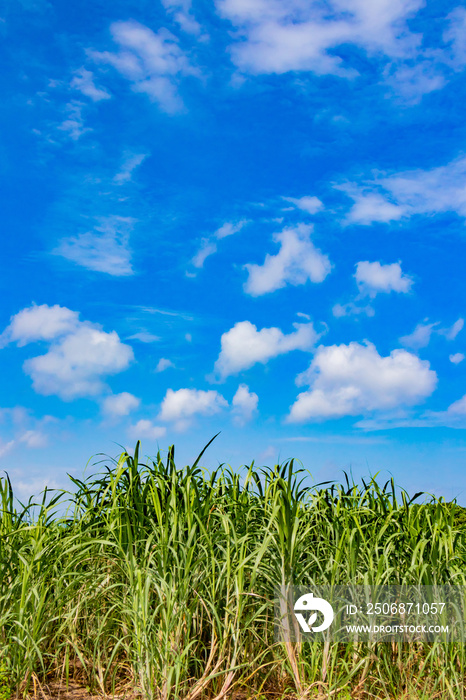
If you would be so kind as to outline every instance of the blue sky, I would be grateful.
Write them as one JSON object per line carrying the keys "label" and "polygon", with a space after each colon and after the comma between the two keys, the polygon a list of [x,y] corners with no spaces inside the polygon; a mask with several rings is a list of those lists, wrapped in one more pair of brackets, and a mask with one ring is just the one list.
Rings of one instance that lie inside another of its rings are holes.
{"label": "blue sky", "polygon": [[214,434],[222,431],[210,449],[205,464],[266,464],[296,456],[317,480],[340,478],[343,468],[358,477],[381,471],[409,490],[427,490],[466,503],[466,352],[464,262],[466,203],[466,8],[453,2],[409,0],[244,0],[78,3],[17,0],[1,16],[2,50],[1,172],[3,199],[0,342],[3,393],[0,402],[0,468],[9,472],[20,496],[66,483],[66,473],[80,474],[93,453],[118,454],[118,444],[131,449],[139,438],[145,455],[175,444],[181,462],[191,461]]}

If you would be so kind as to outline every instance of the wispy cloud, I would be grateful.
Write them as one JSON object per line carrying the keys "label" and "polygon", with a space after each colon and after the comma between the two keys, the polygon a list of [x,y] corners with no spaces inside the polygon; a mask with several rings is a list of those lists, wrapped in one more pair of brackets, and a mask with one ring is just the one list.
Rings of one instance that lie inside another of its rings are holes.
{"label": "wispy cloud", "polygon": [[427,317],[424,321],[417,324],[413,332],[400,338],[400,342],[405,346],[415,350],[423,348],[428,346],[431,340],[432,334],[443,336],[450,341],[454,340],[458,334],[462,329],[464,325],[464,320],[460,317],[451,327],[443,328],[439,327],[439,322],[435,322],[429,323]]}
{"label": "wispy cloud", "polygon": [[98,102],[102,100],[106,100],[111,98],[110,94],[107,90],[97,87],[95,83],[95,75],[91,72],[83,67],[76,71],[71,82],[71,87],[79,91],[94,102]]}
{"label": "wispy cloud", "polygon": [[141,165],[143,161],[147,158],[147,154],[130,154],[125,157],[120,171],[114,176],[113,181],[119,184],[125,183],[131,180],[132,175],[134,170]]}
{"label": "wispy cloud", "polygon": [[144,93],[157,102],[162,110],[168,113],[180,112],[184,106],[178,89],[181,79],[188,76],[200,76],[199,70],[191,64],[187,56],[181,49],[177,38],[164,27],[156,33],[146,26],[135,21],[114,22],[110,28],[113,40],[119,47],[117,51],[88,51],[89,57],[97,63],[111,65],[124,77],[129,80],[134,91]]}
{"label": "wispy cloud", "polygon": [[300,198],[289,197],[283,196],[282,199],[292,204],[292,205],[300,210],[312,215],[323,209],[323,205],[322,201],[315,196],[304,196]]}
{"label": "wispy cloud", "polygon": [[359,183],[350,183],[335,185],[335,188],[345,192],[354,202],[345,219],[346,223],[368,225],[378,222],[385,223],[411,217],[415,215],[431,215],[449,212],[454,212],[466,219],[466,192],[464,186],[466,175],[466,157],[461,157],[444,165],[426,170],[422,169],[408,170],[387,174],[377,173],[372,179]]}
{"label": "wispy cloud", "polygon": [[[192,259],[191,262],[195,268],[200,269],[203,267],[206,259],[218,251],[218,241],[235,234],[239,232],[245,225],[249,223],[249,220],[244,219],[236,222],[226,222],[221,226],[210,236],[202,238],[199,249]],[[187,272],[187,277],[195,276],[193,273]]]}
{"label": "wispy cloud", "polygon": [[118,277],[134,275],[131,260],[132,254],[129,245],[129,237],[136,220],[131,218],[111,215],[105,218],[101,218],[93,230],[80,234],[62,239],[52,253],[64,257],[89,270],[101,272]]}
{"label": "wispy cloud", "polygon": [[92,130],[84,125],[83,108],[86,106],[82,103],[74,99],[65,106],[66,118],[57,126],[58,130],[66,133],[73,141],[77,141],[79,139],[86,133]]}
{"label": "wispy cloud", "polygon": [[[183,31],[189,34],[197,36],[201,35],[202,28],[198,21],[195,18],[193,13],[191,0],[162,0],[162,3],[165,8],[173,17]],[[207,37],[204,32],[202,35],[202,39],[206,39]]]}

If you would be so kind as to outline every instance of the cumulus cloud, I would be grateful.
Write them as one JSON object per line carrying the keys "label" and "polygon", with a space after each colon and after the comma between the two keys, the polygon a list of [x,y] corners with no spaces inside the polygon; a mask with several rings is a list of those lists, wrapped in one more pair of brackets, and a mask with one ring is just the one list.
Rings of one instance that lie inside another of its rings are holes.
{"label": "cumulus cloud", "polygon": [[30,307],[27,307],[11,317],[10,323],[0,336],[0,348],[11,342],[15,342],[20,348],[32,342],[43,341],[50,341],[73,331],[80,325],[79,313],[58,305],[51,306],[34,304]]}
{"label": "cumulus cloud", "polygon": [[216,5],[220,14],[236,26],[238,41],[230,48],[234,63],[243,71],[256,74],[265,73],[284,73],[288,71],[312,71],[319,75],[330,74],[351,77],[357,74],[334,51],[338,46],[352,44],[361,47],[370,54],[383,54],[397,60],[416,55],[421,37],[410,32],[405,22],[422,6],[422,0],[373,0],[369,2],[359,0],[349,3],[342,0],[331,0],[325,4],[315,1],[303,2],[299,0],[255,0],[247,2],[240,0],[217,0]]}
{"label": "cumulus cloud", "polygon": [[368,298],[372,300],[380,293],[408,293],[414,281],[402,272],[400,262],[384,265],[379,262],[359,261],[356,266],[356,271],[354,275],[360,293],[351,301],[343,305],[338,303],[332,309],[333,315],[338,318],[343,316],[360,315],[374,316],[375,312],[371,304],[367,302]]}
{"label": "cumulus cloud", "polygon": [[156,369],[155,371],[158,373],[162,372],[169,368],[173,368],[174,366],[173,362],[166,358],[160,358],[160,359],[157,364]]}
{"label": "cumulus cloud", "polygon": [[449,359],[453,364],[458,364],[462,362],[465,358],[465,354],[457,352],[459,353],[450,354]]}
{"label": "cumulus cloud", "polygon": [[52,253],[63,257],[87,269],[100,272],[119,277],[124,276],[129,276],[134,274],[131,263],[132,254],[129,245],[129,237],[136,220],[130,217],[113,216],[101,217],[97,226],[91,231],[62,239]]}
{"label": "cumulus cloud", "polygon": [[129,427],[128,433],[132,439],[137,440],[144,438],[151,440],[156,440],[166,435],[166,427],[157,425],[149,420],[145,419],[141,419],[135,424]]}
{"label": "cumulus cloud", "polygon": [[215,373],[222,379],[248,369],[257,363],[265,364],[272,358],[296,350],[311,351],[319,337],[311,323],[302,324],[298,323],[293,324],[296,331],[286,335],[277,327],[264,328],[259,331],[255,325],[248,321],[243,321],[237,323],[228,331],[221,336],[221,351],[215,365]]}
{"label": "cumulus cloud", "polygon": [[96,87],[94,80],[94,75],[91,71],[87,70],[83,67],[75,72],[74,76],[71,82],[71,87],[79,91],[93,101],[96,102],[103,100],[110,99],[111,97],[110,93],[103,89]]}
{"label": "cumulus cloud", "polygon": [[318,212],[323,208],[323,203],[317,197],[313,196],[304,196],[300,198],[287,197],[283,196],[282,199],[294,205],[295,207],[312,215]]}
{"label": "cumulus cloud", "polygon": [[377,262],[361,261],[357,263],[355,277],[356,281],[361,292],[373,297],[378,293],[388,293],[392,292],[405,293],[409,292],[414,280],[402,273],[401,267],[401,263],[383,264]]}
{"label": "cumulus cloud", "polygon": [[248,272],[248,278],[244,286],[244,291],[252,296],[260,296],[284,287],[288,284],[296,286],[305,284],[309,280],[315,283],[321,283],[331,270],[331,264],[327,256],[315,247],[310,239],[312,229],[310,225],[300,224],[294,227],[285,228],[282,232],[274,234],[273,240],[280,245],[280,251],[275,255],[267,254],[263,265],[251,264],[244,265]]}
{"label": "cumulus cloud", "polygon": [[140,399],[127,392],[124,392],[106,397],[102,403],[102,410],[104,414],[113,417],[121,417],[129,415],[133,411],[140,405]]}
{"label": "cumulus cloud", "polygon": [[199,75],[199,71],[190,64],[187,56],[179,46],[177,38],[163,27],[156,33],[147,27],[135,21],[131,20],[112,23],[110,29],[113,39],[120,48],[116,51],[90,51],[89,55],[94,61],[112,66],[130,82],[134,91],[147,94],[151,100],[156,101],[162,110],[168,113],[176,113],[183,109],[183,103],[178,91],[178,85],[182,77]]}
{"label": "cumulus cloud", "polygon": [[259,400],[257,394],[249,391],[249,387],[245,384],[240,384],[232,400],[232,406],[233,420],[237,425],[242,426],[251,420],[257,411],[258,401]]}
{"label": "cumulus cloud", "polygon": [[96,396],[106,388],[100,377],[120,372],[128,367],[133,358],[133,352],[131,347],[122,343],[115,331],[109,333],[105,332],[96,324],[79,320],[76,313],[64,307],[41,305],[24,309],[11,318],[9,325],[2,334],[3,346],[8,342],[15,342],[19,345],[41,340],[47,340],[51,345],[45,354],[27,359],[23,366],[24,372],[32,378],[34,390],[45,395],[55,394],[66,400],[87,396]]}
{"label": "cumulus cloud", "polygon": [[162,403],[159,417],[162,421],[173,422],[175,429],[181,431],[186,429],[190,426],[192,421],[197,415],[208,416],[215,415],[228,406],[227,401],[217,391],[211,390],[208,391],[183,388],[176,391],[168,389]]}
{"label": "cumulus cloud", "polygon": [[393,350],[388,357],[381,357],[372,343],[360,344],[354,341],[347,345],[319,346],[309,369],[297,377],[297,385],[309,384],[310,389],[298,395],[296,401],[292,406],[288,418],[288,422],[302,422],[367,414],[374,411],[389,410],[417,404],[425,399],[434,391],[437,381],[437,376],[427,361],[422,361],[415,355],[401,349]]}
{"label": "cumulus cloud", "polygon": [[133,357],[133,350],[128,346],[123,344],[115,331],[107,333],[90,324],[83,323],[77,330],[61,339],[52,345],[46,354],[26,360],[23,366],[25,373],[32,377],[34,390],[43,395],[57,395],[67,401],[78,397],[95,396],[101,393],[105,388],[101,376],[119,373],[128,367]]}

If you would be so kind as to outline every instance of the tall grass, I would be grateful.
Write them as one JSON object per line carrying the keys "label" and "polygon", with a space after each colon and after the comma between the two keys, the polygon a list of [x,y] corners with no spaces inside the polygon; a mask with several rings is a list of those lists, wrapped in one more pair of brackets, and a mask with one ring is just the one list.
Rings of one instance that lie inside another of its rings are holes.
{"label": "tall grass", "polygon": [[73,488],[68,492],[45,494],[41,503],[17,507],[9,478],[0,479],[0,671],[7,674],[12,694],[30,694],[54,679],[64,684],[77,677],[94,692],[164,700],[222,698],[238,691],[248,695],[350,698],[464,698],[464,645],[378,645],[375,649],[361,644],[275,643],[273,635],[273,598],[276,585],[369,583],[376,584],[466,584],[464,526],[455,526],[455,508],[437,499],[418,506],[390,482],[380,486],[375,479],[358,486],[351,483],[306,487],[303,473],[291,462],[257,470],[253,464],[239,473],[223,466],[210,473],[199,467],[202,454],[191,467],[176,468],[173,446],[166,456],[139,463],[139,442],[133,456],[123,453],[118,460],[104,461],[100,473],[82,481],[72,478]]}

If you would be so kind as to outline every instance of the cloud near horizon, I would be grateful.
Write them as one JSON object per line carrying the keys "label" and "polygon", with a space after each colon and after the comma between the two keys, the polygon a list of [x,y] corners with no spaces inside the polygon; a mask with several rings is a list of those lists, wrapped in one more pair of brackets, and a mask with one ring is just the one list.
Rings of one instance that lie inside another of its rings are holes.
{"label": "cloud near horizon", "polygon": [[419,404],[432,394],[437,384],[436,372],[430,369],[430,364],[405,350],[399,349],[393,350],[388,357],[381,357],[372,343],[363,344],[352,342],[347,345],[319,346],[308,370],[298,375],[296,382],[298,386],[308,384],[310,389],[300,394],[292,406],[287,420],[291,423],[297,423],[343,417],[369,414],[374,411],[387,410]]}

